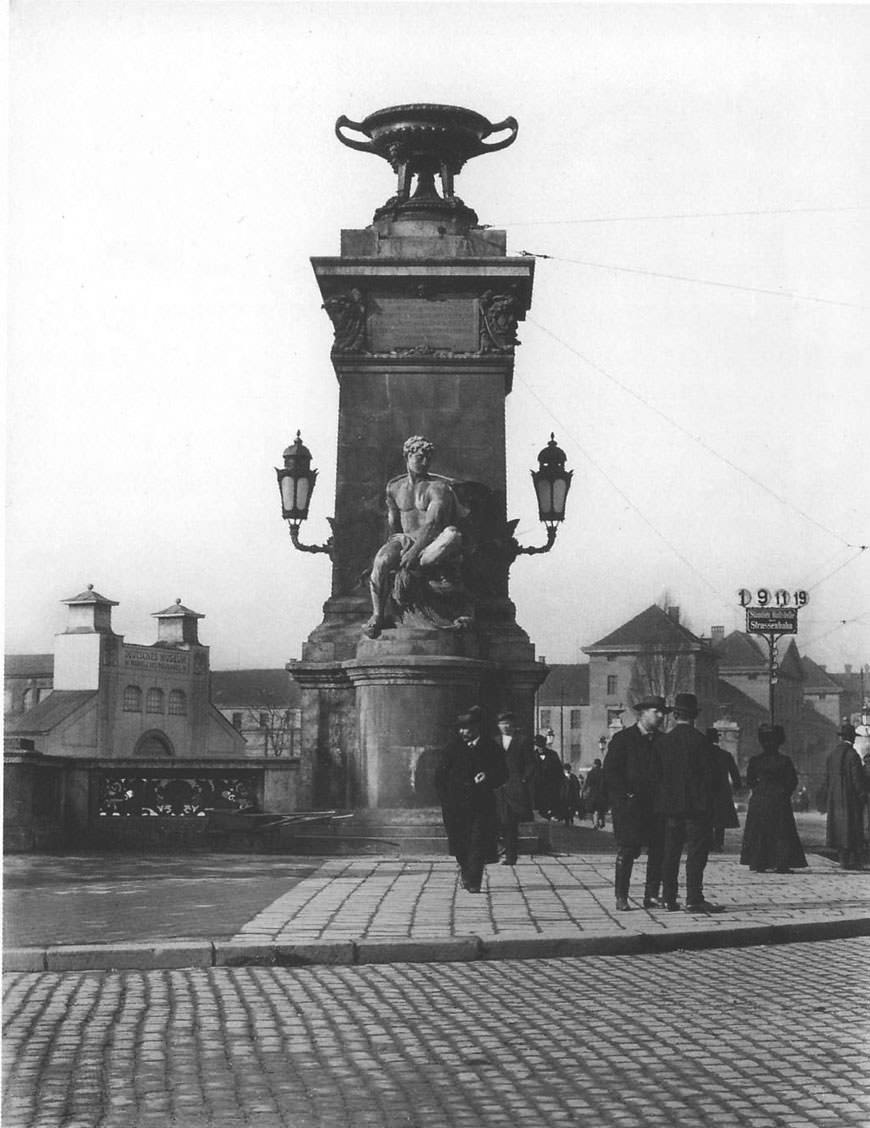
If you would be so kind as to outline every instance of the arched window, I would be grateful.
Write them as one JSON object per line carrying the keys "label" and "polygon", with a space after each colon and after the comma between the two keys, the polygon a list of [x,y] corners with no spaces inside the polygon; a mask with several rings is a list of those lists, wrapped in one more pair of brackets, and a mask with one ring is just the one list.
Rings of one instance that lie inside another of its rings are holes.
{"label": "arched window", "polygon": [[147,693],[146,700],[146,712],[153,714],[163,714],[165,710],[163,690],[158,688],[150,688]]}
{"label": "arched window", "polygon": [[185,693],[181,690],[171,690],[169,696],[168,711],[170,715],[187,715],[187,706]]}
{"label": "arched window", "polygon": [[142,708],[142,692],[139,686],[129,685],[124,689],[123,706],[123,711],[141,712]]}

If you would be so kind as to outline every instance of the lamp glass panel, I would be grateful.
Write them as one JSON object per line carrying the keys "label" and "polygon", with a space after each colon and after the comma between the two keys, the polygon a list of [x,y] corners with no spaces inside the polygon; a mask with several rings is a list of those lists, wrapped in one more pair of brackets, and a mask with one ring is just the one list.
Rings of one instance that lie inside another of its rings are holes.
{"label": "lamp glass panel", "polygon": [[292,510],[295,503],[295,493],[293,480],[289,475],[285,475],[280,478],[280,485],[283,509],[286,511]]}
{"label": "lamp glass panel", "polygon": [[568,482],[561,478],[552,483],[552,502],[554,514],[563,517],[565,509],[567,490],[568,492]]}
{"label": "lamp glass panel", "polygon": [[307,477],[296,479],[296,503],[295,507],[301,514],[307,511],[310,494],[310,483]]}
{"label": "lamp glass panel", "polygon": [[547,518],[552,510],[553,498],[552,483],[547,479],[539,476],[535,482],[535,487],[538,500],[539,513],[542,520]]}

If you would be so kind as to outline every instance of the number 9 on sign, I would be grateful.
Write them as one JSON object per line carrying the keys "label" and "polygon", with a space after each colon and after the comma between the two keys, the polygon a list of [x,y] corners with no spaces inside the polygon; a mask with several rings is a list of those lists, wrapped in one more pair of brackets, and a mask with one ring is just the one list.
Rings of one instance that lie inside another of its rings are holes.
{"label": "number 9 on sign", "polygon": [[799,589],[792,592],[785,589],[779,589],[772,593],[769,589],[761,587],[754,592],[744,588],[739,590],[738,595],[741,607],[747,607],[754,603],[760,607],[770,606],[772,602],[778,607],[789,607],[794,600],[795,606],[799,608],[808,605],[809,597],[807,590]]}

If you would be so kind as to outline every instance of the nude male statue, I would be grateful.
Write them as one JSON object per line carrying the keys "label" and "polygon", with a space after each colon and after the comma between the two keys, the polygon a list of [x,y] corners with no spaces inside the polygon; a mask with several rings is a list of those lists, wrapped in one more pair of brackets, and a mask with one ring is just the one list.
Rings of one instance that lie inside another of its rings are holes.
{"label": "nude male statue", "polygon": [[370,585],[373,613],[362,631],[368,638],[378,638],[386,622],[385,608],[392,591],[394,599],[401,605],[401,594],[408,588],[411,575],[441,563],[462,553],[462,536],[455,524],[463,512],[449,480],[428,471],[435,445],[422,436],[412,436],[403,445],[407,469],[405,474],[391,480],[385,489],[390,536],[374,557]]}

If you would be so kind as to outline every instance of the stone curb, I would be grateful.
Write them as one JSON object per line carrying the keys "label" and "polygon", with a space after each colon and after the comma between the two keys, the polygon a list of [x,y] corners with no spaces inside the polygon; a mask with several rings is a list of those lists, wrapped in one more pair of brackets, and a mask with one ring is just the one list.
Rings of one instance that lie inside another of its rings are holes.
{"label": "stone curb", "polygon": [[590,934],[562,931],[536,936],[516,932],[484,937],[376,938],[354,940],[282,942],[237,940],[207,941],[149,941],[119,944],[54,945],[47,947],[18,947],[3,950],[3,972],[42,972],[140,970],[251,966],[357,966],[390,963],[435,963],[583,957],[597,955],[628,955],[840,939],[870,936],[870,916],[816,919],[783,923],[731,925],[698,921],[694,927],[656,931],[645,930]]}

